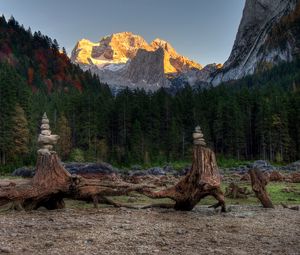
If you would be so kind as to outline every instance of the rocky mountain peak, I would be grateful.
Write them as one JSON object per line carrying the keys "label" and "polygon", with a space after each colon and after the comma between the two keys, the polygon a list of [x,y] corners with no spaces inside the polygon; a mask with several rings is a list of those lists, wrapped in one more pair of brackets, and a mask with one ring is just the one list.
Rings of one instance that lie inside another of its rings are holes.
{"label": "rocky mountain peak", "polygon": [[161,48],[165,50],[163,51],[170,52],[176,52],[174,48],[171,45],[171,44],[164,40],[159,38],[156,38],[156,39],[152,41],[150,45],[155,49]]}
{"label": "rocky mountain peak", "polygon": [[[155,70],[160,78],[153,79],[159,81],[158,86],[165,86],[166,82],[159,76],[168,74],[176,75],[196,69],[198,70],[203,69],[201,65],[177,53],[170,43],[158,38],[153,41],[149,44],[141,36],[128,32],[122,32],[103,37],[97,44],[85,39],[80,40],[76,45],[72,53],[71,59],[73,63],[79,64],[81,68],[85,70],[89,69],[98,75],[101,80],[113,86],[119,82],[135,87],[135,84],[144,84],[145,82],[152,82],[149,84],[156,84],[158,82],[153,82],[146,74],[154,72],[151,69]],[[139,70],[140,74],[132,70],[133,65]],[[140,77],[142,73],[147,77]],[[147,62],[151,66],[145,66]],[[126,81],[122,81],[123,75]],[[141,62],[142,58],[146,62]],[[141,70],[142,66],[146,70]],[[161,67],[161,71],[157,70]],[[160,62],[160,56],[162,61]]]}

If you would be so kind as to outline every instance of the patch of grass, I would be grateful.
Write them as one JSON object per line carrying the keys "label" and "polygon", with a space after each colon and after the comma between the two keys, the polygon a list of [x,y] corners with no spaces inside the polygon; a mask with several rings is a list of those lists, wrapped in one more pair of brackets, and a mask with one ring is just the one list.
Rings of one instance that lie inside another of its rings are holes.
{"label": "patch of grass", "polygon": [[[271,197],[272,202],[275,204],[285,203],[288,204],[300,204],[300,183],[271,183],[267,186],[267,190]],[[287,192],[283,191],[284,189],[288,189],[292,192]]]}

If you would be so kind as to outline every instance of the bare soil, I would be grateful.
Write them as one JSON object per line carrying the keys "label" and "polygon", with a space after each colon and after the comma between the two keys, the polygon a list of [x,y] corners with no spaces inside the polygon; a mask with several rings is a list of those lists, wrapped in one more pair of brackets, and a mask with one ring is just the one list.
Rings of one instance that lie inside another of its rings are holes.
{"label": "bare soil", "polygon": [[230,206],[228,213],[223,214],[203,206],[199,206],[190,212],[181,212],[164,209],[154,209],[140,210],[116,208],[85,209],[79,208],[50,211],[43,210],[27,212],[6,212],[0,214],[0,254],[119,254],[182,254],[186,255],[193,254],[286,254],[293,255],[300,254],[300,212],[278,207],[274,209],[264,209],[258,206]]}

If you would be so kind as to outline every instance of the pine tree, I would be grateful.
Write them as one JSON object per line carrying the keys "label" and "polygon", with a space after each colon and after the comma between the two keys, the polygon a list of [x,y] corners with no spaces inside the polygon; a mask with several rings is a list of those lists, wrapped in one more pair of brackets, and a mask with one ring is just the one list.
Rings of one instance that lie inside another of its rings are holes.
{"label": "pine tree", "polygon": [[109,149],[107,143],[105,139],[102,139],[98,140],[98,138],[95,142],[96,146],[96,161],[104,162],[108,160],[108,151]]}
{"label": "pine tree", "polygon": [[28,154],[29,150],[29,131],[28,122],[24,111],[22,107],[21,107],[18,103],[15,108],[15,115],[13,118],[13,141],[14,145],[11,152],[13,158],[18,158],[27,154]]}
{"label": "pine tree", "polygon": [[144,154],[143,141],[141,126],[139,121],[137,120],[136,119],[133,125],[132,130],[130,137],[131,151],[131,160],[134,162],[142,162]]}
{"label": "pine tree", "polygon": [[69,125],[68,121],[64,114],[61,114],[59,119],[58,120],[58,134],[60,137],[59,141],[58,142],[58,149],[61,156],[64,159],[68,158],[69,155],[72,149],[71,134],[71,129]]}
{"label": "pine tree", "polygon": [[9,154],[13,149],[14,145],[12,136],[13,122],[13,117],[15,110],[15,106],[17,101],[16,94],[16,89],[17,91],[15,80],[16,73],[6,64],[1,64],[0,67],[0,164],[6,164],[9,158]]}

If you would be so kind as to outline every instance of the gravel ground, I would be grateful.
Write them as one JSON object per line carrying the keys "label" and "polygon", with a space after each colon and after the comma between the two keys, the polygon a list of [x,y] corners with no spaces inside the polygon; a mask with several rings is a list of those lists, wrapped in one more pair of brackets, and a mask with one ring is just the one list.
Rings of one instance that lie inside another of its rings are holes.
{"label": "gravel ground", "polygon": [[300,212],[287,209],[276,208],[275,210],[266,210],[256,206],[231,206],[228,213],[221,214],[200,205],[191,212],[177,212],[172,210],[160,209],[134,210],[118,208],[83,209],[68,209],[52,211],[16,212],[0,213],[0,254],[127,254],[182,254],[186,255],[193,254],[236,254],[240,255],[249,254],[300,254]]}

